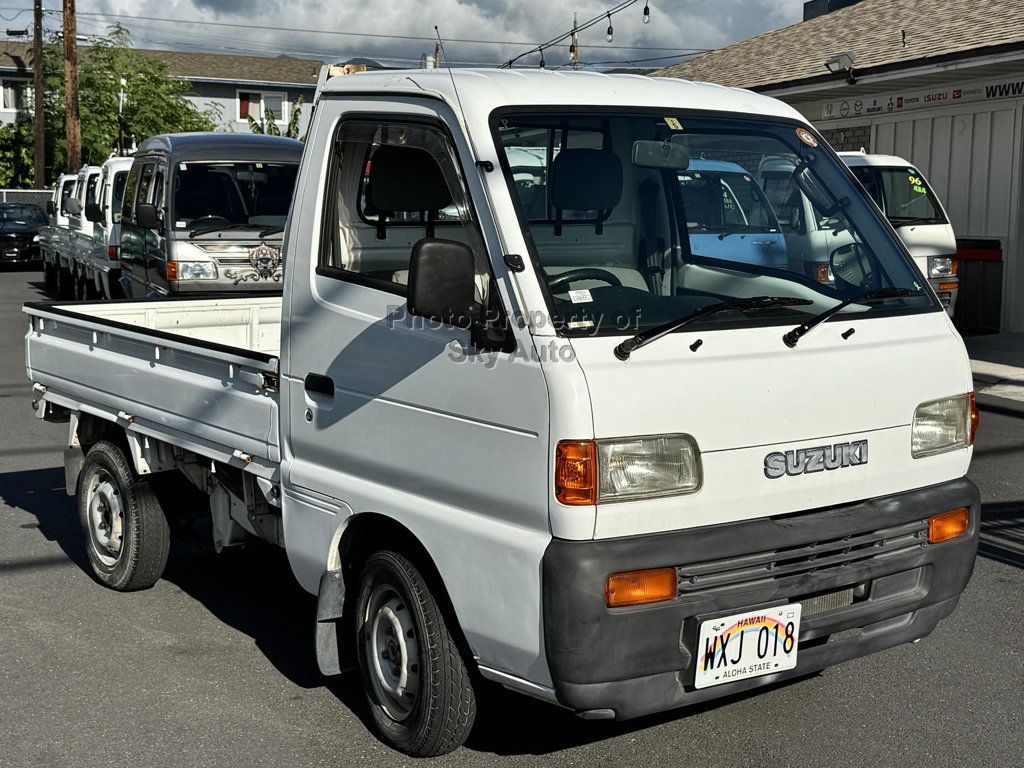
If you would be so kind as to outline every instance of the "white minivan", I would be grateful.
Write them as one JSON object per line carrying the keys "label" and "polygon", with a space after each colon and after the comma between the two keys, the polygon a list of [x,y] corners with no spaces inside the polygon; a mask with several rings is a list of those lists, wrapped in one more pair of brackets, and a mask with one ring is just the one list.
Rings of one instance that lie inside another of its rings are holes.
{"label": "white minivan", "polygon": [[867,153],[862,152],[840,152],[839,156],[851,170],[897,231],[917,265],[929,282],[948,314],[953,315],[958,291],[958,270],[956,238],[948,217],[940,201],[920,170],[902,157]]}

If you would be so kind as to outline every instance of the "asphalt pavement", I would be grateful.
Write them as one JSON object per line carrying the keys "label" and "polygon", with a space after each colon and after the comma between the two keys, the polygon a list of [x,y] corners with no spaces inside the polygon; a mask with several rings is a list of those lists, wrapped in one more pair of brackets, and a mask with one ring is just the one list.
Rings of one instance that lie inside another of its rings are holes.
{"label": "asphalt pavement", "polygon": [[[296,586],[282,553],[262,547],[218,556],[172,552],[165,579],[148,591],[122,595],[99,586],[89,575],[73,501],[63,490],[62,447],[67,427],[35,420],[24,365],[22,302],[43,298],[39,272],[0,272],[0,766],[390,766],[418,763],[385,747],[369,733],[357,681],[350,676],[328,681],[318,674],[313,653],[314,600]],[[585,722],[553,707],[498,690],[488,690],[470,743],[456,753],[430,762],[439,766],[549,765],[818,767],[823,766],[1024,766],[1024,470],[1024,407],[984,410],[971,473],[984,499],[982,555],[957,611],[927,638],[751,695],[625,723]]]}

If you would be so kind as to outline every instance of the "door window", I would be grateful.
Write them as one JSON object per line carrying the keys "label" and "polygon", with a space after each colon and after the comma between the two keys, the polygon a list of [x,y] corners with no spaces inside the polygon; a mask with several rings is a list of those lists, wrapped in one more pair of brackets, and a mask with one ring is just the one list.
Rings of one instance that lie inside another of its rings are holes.
{"label": "door window", "polygon": [[139,183],[139,178],[141,171],[141,165],[137,164],[133,164],[130,169],[125,185],[123,197],[122,218],[130,222],[134,222],[134,210],[136,193]]}
{"label": "door window", "polygon": [[[412,246],[422,238],[442,238],[466,243],[476,255],[479,299],[484,301],[490,274],[486,251],[456,157],[455,150],[444,130],[437,124],[396,119],[344,121],[338,129],[331,161],[325,223],[318,263],[318,273],[405,295]],[[401,187],[401,195],[391,191],[391,210],[380,210],[374,203],[386,196],[374,193],[375,184]],[[399,156],[407,159],[396,163]]]}

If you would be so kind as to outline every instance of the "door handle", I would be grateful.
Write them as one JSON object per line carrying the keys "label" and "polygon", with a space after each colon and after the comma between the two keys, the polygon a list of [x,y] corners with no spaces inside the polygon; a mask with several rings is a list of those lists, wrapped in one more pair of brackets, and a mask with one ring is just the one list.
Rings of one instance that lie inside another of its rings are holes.
{"label": "door handle", "polygon": [[333,379],[326,375],[310,373],[305,376],[304,383],[305,392],[312,394],[318,394],[327,397],[333,398],[335,393],[335,388]]}

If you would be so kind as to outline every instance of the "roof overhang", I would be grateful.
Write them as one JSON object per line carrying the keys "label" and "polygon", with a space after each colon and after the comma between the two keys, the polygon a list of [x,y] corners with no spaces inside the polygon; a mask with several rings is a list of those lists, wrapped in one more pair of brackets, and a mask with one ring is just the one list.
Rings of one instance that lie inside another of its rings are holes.
{"label": "roof overhang", "polygon": [[258,80],[249,80],[225,78],[207,77],[180,75],[171,75],[172,79],[198,83],[204,83],[259,87],[267,87],[286,88],[310,90],[315,90],[317,84],[313,83],[305,83],[285,82]]}

